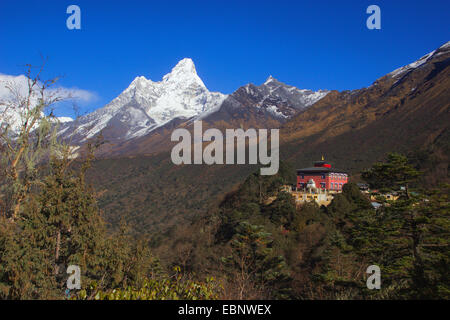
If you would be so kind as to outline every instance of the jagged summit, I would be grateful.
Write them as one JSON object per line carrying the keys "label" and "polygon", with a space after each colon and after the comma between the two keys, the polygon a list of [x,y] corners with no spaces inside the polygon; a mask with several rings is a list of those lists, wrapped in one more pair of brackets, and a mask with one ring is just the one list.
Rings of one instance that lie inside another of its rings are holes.
{"label": "jagged summit", "polygon": [[64,135],[79,137],[74,141],[82,142],[94,136],[103,130],[107,130],[109,139],[114,140],[125,140],[147,134],[158,127],[176,118],[189,118],[197,116],[201,113],[217,108],[226,97],[224,94],[208,91],[202,80],[198,77],[194,63],[191,59],[185,58],[178,62],[176,66],[172,68],[171,72],[165,75],[161,81],[155,82],[142,76],[137,76],[121,94],[107,105],[80,119],[78,124],[71,124],[62,129]]}
{"label": "jagged summit", "polygon": [[263,86],[272,86],[270,87],[279,86],[287,86],[286,84],[281,82],[275,78],[271,75],[270,75],[263,84]]}
{"label": "jagged summit", "polygon": [[248,84],[240,88],[234,93],[231,96],[241,103],[243,107],[251,105],[255,107],[259,112],[267,117],[271,117],[283,121],[290,118],[300,111],[310,106],[326,96],[330,92],[327,90],[322,90],[314,91],[306,89],[300,89],[286,84],[279,81],[270,75],[264,83],[258,86],[252,84]]}
{"label": "jagged summit", "polygon": [[[198,77],[194,63],[191,58],[184,58],[177,63],[172,69],[171,72],[163,76],[162,82],[178,82],[193,81],[198,83],[204,86],[204,85],[200,78]],[[156,83],[153,81],[143,76],[138,76],[131,82],[130,87],[143,87],[149,84]]]}
{"label": "jagged summit", "polygon": [[195,65],[192,59],[188,58],[183,58],[185,59],[180,60],[172,70],[171,73],[184,72],[188,73],[192,73],[196,74],[196,70]]}
{"label": "jagged summit", "polygon": [[200,78],[198,77],[194,63],[191,58],[184,58],[176,64],[176,66],[172,68],[171,72],[163,77],[164,82],[174,81],[178,82],[179,81],[195,81],[204,86],[204,85]]}
{"label": "jagged summit", "polygon": [[271,74],[266,80],[264,83],[265,84],[267,84],[275,80],[276,80]]}
{"label": "jagged summit", "polygon": [[[61,131],[62,137],[71,137],[75,143],[82,143],[102,132],[107,140],[127,140],[145,135],[177,118],[186,119],[202,119],[219,110],[227,96],[221,93],[208,91],[203,82],[197,74],[194,62],[189,58],[184,58],[177,63],[168,74],[164,75],[161,81],[154,81],[142,76],[137,76],[120,95],[105,106],[83,117],[76,123],[64,124]],[[269,76],[264,84],[257,86],[250,84],[243,87],[247,99],[239,94],[240,90],[233,94],[233,98],[243,99],[241,108],[254,107],[269,118],[288,119],[300,110],[313,104],[325,96],[329,91],[319,91],[315,92],[290,86],[276,80],[273,76]]]}

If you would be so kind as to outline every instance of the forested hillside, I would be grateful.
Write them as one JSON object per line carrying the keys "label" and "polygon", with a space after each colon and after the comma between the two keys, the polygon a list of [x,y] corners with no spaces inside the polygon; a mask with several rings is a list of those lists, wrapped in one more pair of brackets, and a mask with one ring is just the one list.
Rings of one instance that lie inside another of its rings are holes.
{"label": "forested hillside", "polygon": [[[261,94],[240,88],[232,98],[241,101],[232,107],[231,100],[226,100],[222,109],[203,119],[204,128],[218,128],[222,130],[235,127],[250,128],[268,127],[280,128],[280,157],[295,169],[308,166],[323,155],[336,167],[348,171],[355,182],[360,181],[359,173],[389,152],[400,152],[408,156],[416,167],[424,171],[420,182],[430,188],[441,182],[449,182],[450,141],[449,130],[450,116],[449,91],[450,67],[449,48],[447,44],[423,58],[420,67],[403,69],[387,75],[374,82],[370,87],[351,91],[331,92],[315,103],[283,123],[264,116],[255,106]],[[130,156],[116,156],[105,159],[105,153],[95,162],[91,180],[97,189],[101,190],[100,207],[104,209],[107,219],[115,224],[122,218],[133,224],[137,232],[166,232],[182,222],[205,212],[219,203],[225,194],[237,187],[257,167],[248,165],[198,165],[176,166],[171,163],[169,151],[174,142],[170,142],[171,130],[162,128],[153,135],[145,136],[119,147],[120,152],[135,154]],[[192,131],[191,125],[185,123],[181,125]],[[288,179],[295,180],[295,171]]]}
{"label": "forested hillside", "polygon": [[[406,157],[396,154],[389,154],[384,163],[378,163],[363,173],[363,177],[374,188],[402,192],[400,199],[395,202],[383,200],[382,208],[374,209],[366,195],[353,183],[346,184],[343,193],[336,196],[328,207],[319,207],[314,204],[306,204],[297,208],[290,194],[279,191],[281,185],[287,182],[291,173],[289,166],[284,165],[277,176],[265,177],[255,173],[249,176],[242,185],[223,200],[217,211],[210,212],[188,226],[181,226],[173,236],[176,240],[171,244],[169,240],[162,247],[165,257],[173,264],[181,265],[183,270],[200,274],[206,272],[213,275],[223,275],[225,297],[250,299],[261,298],[338,299],[388,299],[449,298],[449,293],[447,269],[449,265],[449,185],[441,185],[431,189],[422,189],[419,180],[420,173],[408,161]],[[368,265],[379,265],[383,276],[382,290],[369,291],[366,286]],[[406,192],[399,188],[406,185]]]}

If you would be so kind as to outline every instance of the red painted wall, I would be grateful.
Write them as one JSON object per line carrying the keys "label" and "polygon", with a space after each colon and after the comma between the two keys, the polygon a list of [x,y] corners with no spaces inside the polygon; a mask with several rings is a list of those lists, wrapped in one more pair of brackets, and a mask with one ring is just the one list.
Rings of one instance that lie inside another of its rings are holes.
{"label": "red painted wall", "polygon": [[[297,188],[301,188],[300,183],[308,184],[307,183],[308,181],[312,179],[315,183],[317,187],[321,188],[321,184],[319,184],[325,182],[325,188],[329,190],[341,190],[343,185],[348,182],[348,176],[340,177],[342,176],[333,176],[329,174],[325,174],[325,179],[322,179],[322,175],[320,174],[311,174],[307,175],[304,175],[304,176],[303,180],[299,174],[297,177]],[[337,189],[335,184],[339,184]],[[332,186],[332,182],[333,184],[333,189]]]}

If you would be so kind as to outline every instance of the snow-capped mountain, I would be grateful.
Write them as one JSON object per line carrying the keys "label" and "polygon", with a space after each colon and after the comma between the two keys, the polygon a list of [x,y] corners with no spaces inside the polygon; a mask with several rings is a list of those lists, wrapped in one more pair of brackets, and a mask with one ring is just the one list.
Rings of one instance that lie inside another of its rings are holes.
{"label": "snow-capped mountain", "polygon": [[237,116],[246,119],[254,118],[254,123],[266,124],[266,120],[280,122],[285,122],[302,110],[312,105],[327,95],[330,92],[326,90],[313,91],[305,89],[300,89],[280,82],[270,75],[265,82],[261,85],[248,84],[238,89],[225,100],[218,113],[210,116],[217,119],[224,118],[236,118],[232,115],[241,114]]}
{"label": "snow-capped mountain", "polygon": [[135,78],[128,87],[120,95],[105,106],[79,119],[75,122],[62,126],[60,134],[66,137],[73,137],[75,143],[81,143],[103,131],[109,140],[126,140],[142,136],[176,118],[184,118],[188,119],[217,109],[227,96],[217,92],[210,92],[196,73],[195,65],[191,59],[185,58],[176,65],[169,74],[165,75],[161,81],[155,82],[142,76]]}
{"label": "snow-capped mountain", "polygon": [[219,110],[228,108],[230,104],[236,108],[254,108],[254,112],[282,121],[291,117],[300,110],[313,104],[325,96],[329,92],[321,90],[316,92],[309,90],[303,90],[282,83],[270,76],[264,84],[257,86],[250,84],[240,88],[230,96],[217,92],[210,92],[196,73],[195,65],[191,59],[185,58],[176,65],[169,74],[165,75],[161,81],[155,82],[142,76],[135,78],[128,87],[120,95],[105,106],[85,116],[81,117],[74,122],[61,125],[60,135],[65,138],[70,138],[73,144],[80,144],[97,135],[101,132],[107,141],[125,141],[144,136],[158,128],[163,127],[176,119],[184,120],[205,119],[215,115]]}
{"label": "snow-capped mountain", "polygon": [[244,89],[247,94],[252,95],[255,100],[256,98],[256,107],[265,109],[274,116],[280,118],[289,118],[301,110],[312,105],[327,95],[329,91],[327,90],[322,90],[314,91],[306,89],[300,89],[280,82],[271,76],[269,76],[267,80],[261,85],[257,87],[251,84],[245,86]]}
{"label": "snow-capped mountain", "polygon": [[437,49],[429,53],[417,60],[405,66],[398,68],[387,75],[393,78],[399,78],[399,77],[404,75],[409,72],[419,68],[424,65],[433,58],[444,54],[450,51],[450,40],[443,45]]}

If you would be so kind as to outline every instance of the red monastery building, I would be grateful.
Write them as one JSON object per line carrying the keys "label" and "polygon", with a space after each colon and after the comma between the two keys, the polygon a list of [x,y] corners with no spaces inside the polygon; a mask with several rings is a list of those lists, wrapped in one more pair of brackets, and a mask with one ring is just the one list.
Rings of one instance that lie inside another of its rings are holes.
{"label": "red monastery building", "polygon": [[348,174],[341,170],[332,168],[330,164],[325,161],[322,156],[322,161],[317,161],[314,163],[314,167],[305,168],[297,170],[297,190],[305,189],[309,181],[313,180],[317,188],[324,190],[330,191],[334,191],[341,192],[344,184],[348,183]]}

